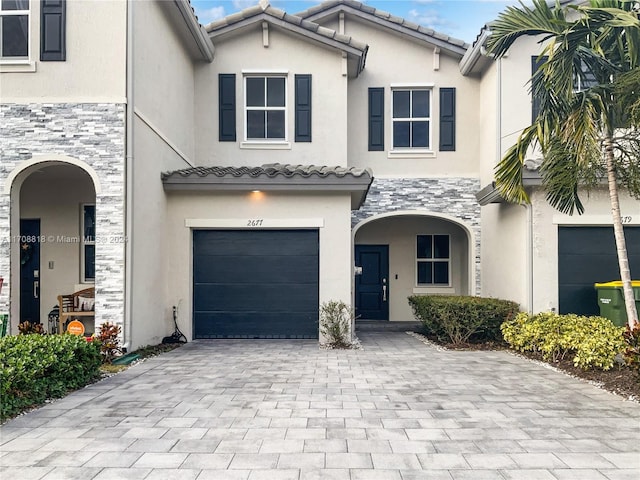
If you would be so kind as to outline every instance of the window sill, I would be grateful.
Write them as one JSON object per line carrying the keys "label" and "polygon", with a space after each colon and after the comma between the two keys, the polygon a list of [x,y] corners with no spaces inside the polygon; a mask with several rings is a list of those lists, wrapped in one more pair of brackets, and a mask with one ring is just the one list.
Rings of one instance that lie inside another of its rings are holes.
{"label": "window sill", "polygon": [[419,286],[413,288],[413,293],[416,294],[455,294],[455,288],[450,286],[440,285],[435,285],[433,286]]}
{"label": "window sill", "polygon": [[0,62],[0,73],[21,73],[36,72],[36,61],[29,62],[28,60],[23,62],[10,63]]}
{"label": "window sill", "polygon": [[240,148],[245,149],[250,149],[273,150],[290,150],[291,146],[290,142],[282,141],[272,142],[250,141],[245,141],[240,143]]}
{"label": "window sill", "polygon": [[436,158],[436,154],[433,150],[419,149],[400,149],[396,150],[392,150],[388,151],[388,158]]}

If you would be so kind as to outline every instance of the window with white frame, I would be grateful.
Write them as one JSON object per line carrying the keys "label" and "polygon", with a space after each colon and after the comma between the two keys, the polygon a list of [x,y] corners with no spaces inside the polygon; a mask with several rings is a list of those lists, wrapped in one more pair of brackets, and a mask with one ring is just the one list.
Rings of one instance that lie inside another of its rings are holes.
{"label": "window with white frame", "polygon": [[444,285],[450,285],[450,236],[442,234],[430,235],[417,235],[416,250],[416,282],[418,286]]}
{"label": "window with white frame", "polygon": [[81,241],[81,279],[82,283],[90,283],[95,281],[95,256],[96,234],[95,214],[96,212],[95,205],[87,204],[82,205],[81,222],[81,230],[82,234]]}
{"label": "window with white frame", "polygon": [[286,77],[281,75],[257,76],[245,76],[245,140],[250,141],[259,141],[286,140],[286,98],[287,92]]}
{"label": "window with white frame", "polygon": [[0,0],[0,58],[1,62],[22,61],[29,59],[29,27],[30,19],[29,0]]}
{"label": "window with white frame", "polygon": [[431,145],[431,90],[423,88],[393,89],[392,95],[393,149],[429,149]]}

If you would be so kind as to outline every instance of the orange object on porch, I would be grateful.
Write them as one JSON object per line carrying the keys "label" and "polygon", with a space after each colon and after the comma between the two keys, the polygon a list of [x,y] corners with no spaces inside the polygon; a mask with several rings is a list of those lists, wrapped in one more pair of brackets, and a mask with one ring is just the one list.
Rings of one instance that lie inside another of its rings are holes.
{"label": "orange object on porch", "polygon": [[69,323],[67,328],[67,332],[76,335],[83,335],[85,331],[85,329],[83,323],[77,320],[74,320]]}

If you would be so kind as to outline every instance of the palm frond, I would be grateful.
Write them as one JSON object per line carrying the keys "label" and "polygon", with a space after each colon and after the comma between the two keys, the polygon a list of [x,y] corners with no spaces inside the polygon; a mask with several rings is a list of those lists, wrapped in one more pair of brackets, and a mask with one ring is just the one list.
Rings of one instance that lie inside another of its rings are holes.
{"label": "palm frond", "polygon": [[530,201],[527,193],[524,188],[523,184],[522,171],[526,154],[530,146],[535,145],[538,137],[539,131],[535,124],[522,131],[517,143],[510,148],[496,167],[495,172],[495,176],[496,186],[502,197],[506,200],[513,203],[529,203]]}

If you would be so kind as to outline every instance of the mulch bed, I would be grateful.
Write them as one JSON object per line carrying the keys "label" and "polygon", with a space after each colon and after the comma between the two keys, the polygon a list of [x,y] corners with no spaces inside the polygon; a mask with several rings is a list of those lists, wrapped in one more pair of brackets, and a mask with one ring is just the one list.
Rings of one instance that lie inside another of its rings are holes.
{"label": "mulch bed", "polygon": [[[426,336],[429,340],[447,349],[454,350],[508,350],[529,359],[546,363],[570,375],[596,384],[601,388],[608,391],[640,402],[640,374],[624,365],[617,365],[607,371],[595,369],[585,371],[573,365],[572,359],[565,359],[555,362],[544,360],[540,352],[516,352],[510,349],[506,343],[489,342],[485,343],[471,343],[460,345],[454,345],[441,342],[432,337]],[[425,332],[416,332],[423,336]]]}

